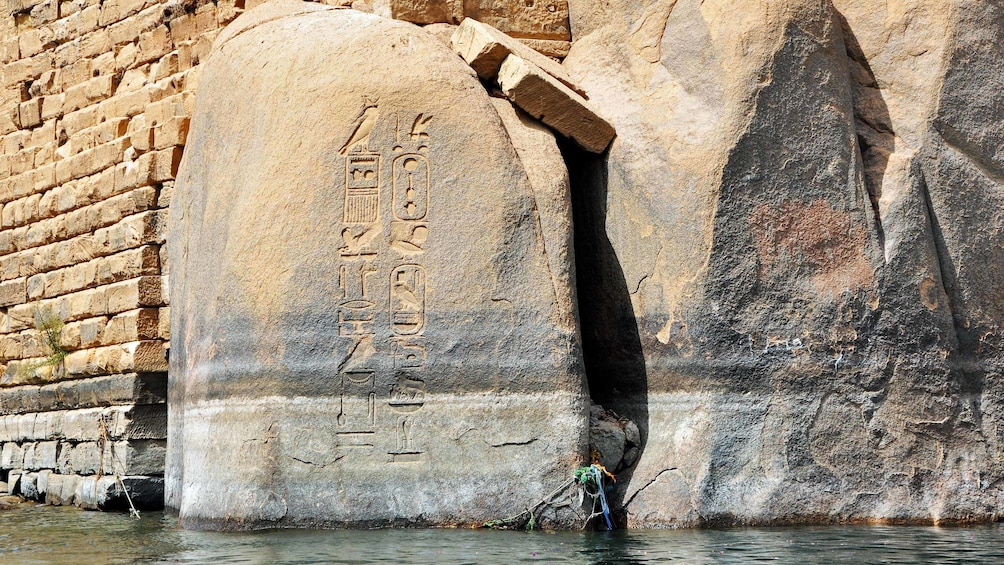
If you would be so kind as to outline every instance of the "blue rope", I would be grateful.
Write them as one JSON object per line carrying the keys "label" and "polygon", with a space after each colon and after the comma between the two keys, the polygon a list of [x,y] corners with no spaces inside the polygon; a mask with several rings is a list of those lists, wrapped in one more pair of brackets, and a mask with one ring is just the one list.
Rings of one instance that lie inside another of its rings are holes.
{"label": "blue rope", "polygon": [[605,494],[605,489],[603,483],[602,471],[595,465],[591,465],[590,469],[598,488],[600,501],[603,514],[608,530],[614,530],[613,525],[610,517],[610,513]]}

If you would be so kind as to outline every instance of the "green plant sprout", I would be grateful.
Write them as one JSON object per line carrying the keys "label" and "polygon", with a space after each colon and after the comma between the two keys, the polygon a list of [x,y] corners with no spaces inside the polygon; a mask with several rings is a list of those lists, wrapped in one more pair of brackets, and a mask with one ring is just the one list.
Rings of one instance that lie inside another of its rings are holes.
{"label": "green plant sprout", "polygon": [[57,367],[61,364],[69,352],[63,348],[61,341],[62,331],[65,325],[62,319],[49,308],[37,304],[32,308],[34,325],[38,333],[42,348],[48,353],[44,359],[30,363],[23,363],[18,368],[19,377],[28,378],[38,369],[44,367]]}

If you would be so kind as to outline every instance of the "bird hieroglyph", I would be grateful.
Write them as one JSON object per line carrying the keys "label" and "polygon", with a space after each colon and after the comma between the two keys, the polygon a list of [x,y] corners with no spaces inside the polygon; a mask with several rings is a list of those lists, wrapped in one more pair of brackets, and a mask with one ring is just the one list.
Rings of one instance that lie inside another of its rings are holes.
{"label": "bird hieroglyph", "polygon": [[363,111],[355,120],[353,132],[349,138],[339,151],[340,155],[345,155],[354,149],[361,146],[364,151],[368,151],[368,145],[369,137],[379,117],[379,109],[376,104],[366,101],[366,106]]}

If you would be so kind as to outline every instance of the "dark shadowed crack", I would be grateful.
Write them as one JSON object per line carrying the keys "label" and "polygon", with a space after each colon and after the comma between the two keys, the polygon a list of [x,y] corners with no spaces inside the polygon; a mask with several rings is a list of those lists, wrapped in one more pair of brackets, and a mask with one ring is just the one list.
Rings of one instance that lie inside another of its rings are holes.
{"label": "dark shadowed crack", "polygon": [[344,458],[346,456],[343,454],[323,464],[319,464],[311,461],[301,459],[291,455],[291,459],[300,463],[313,466],[316,466],[320,468],[324,468]]}
{"label": "dark shadowed crack", "polygon": [[536,442],[539,438],[534,437],[530,439],[522,441],[507,441],[496,443],[489,442],[485,441],[486,444],[493,448],[511,446],[519,446],[528,445]]}
{"label": "dark shadowed crack", "polygon": [[662,470],[658,473],[648,482],[633,493],[628,500],[623,503],[621,507],[626,510],[636,496],[656,482],[664,474],[668,472],[678,470],[678,467],[670,467]]}

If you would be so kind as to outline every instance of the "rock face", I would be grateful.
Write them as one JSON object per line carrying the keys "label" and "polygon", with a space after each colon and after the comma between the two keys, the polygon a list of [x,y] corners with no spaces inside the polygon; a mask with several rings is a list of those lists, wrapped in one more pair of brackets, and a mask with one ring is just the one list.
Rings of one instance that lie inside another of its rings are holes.
{"label": "rock face", "polygon": [[580,309],[589,383],[595,399],[640,424],[644,451],[630,476],[619,477],[629,527],[871,520],[944,522],[994,519],[1003,500],[1001,330],[1004,280],[1004,68],[1004,8],[992,1],[857,2],[680,0],[594,2],[569,2],[574,44],[563,65],[618,133],[605,159],[569,150],[576,214]]}
{"label": "rock face", "polygon": [[[510,107],[506,125],[472,70],[439,41],[416,26],[350,10],[280,0],[244,14],[221,33],[203,70],[191,130],[171,206],[172,324],[167,505],[178,510],[185,527],[250,528],[284,526],[477,523],[521,511],[565,481],[587,455],[588,409],[574,300],[568,179],[552,134],[521,123]],[[571,526],[572,512],[547,517],[553,526]]]}

